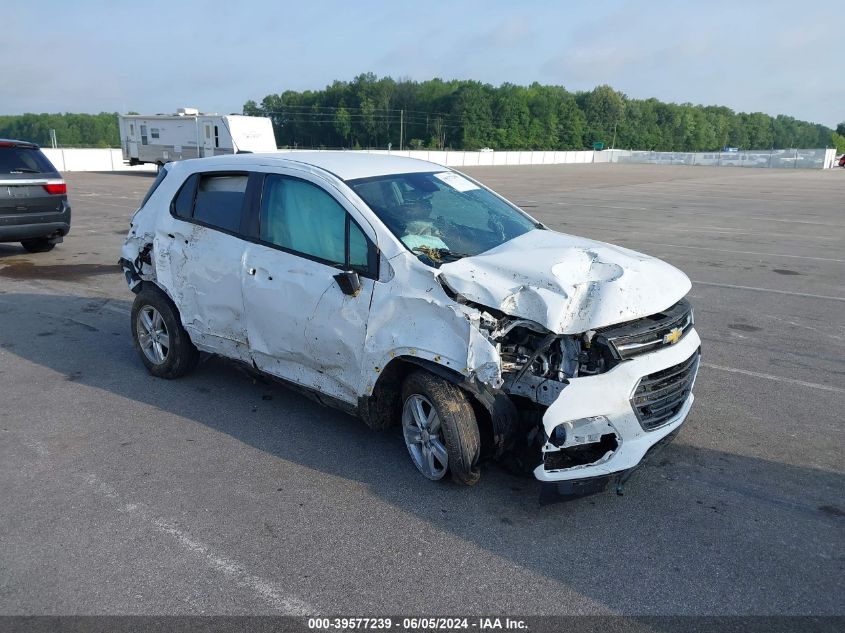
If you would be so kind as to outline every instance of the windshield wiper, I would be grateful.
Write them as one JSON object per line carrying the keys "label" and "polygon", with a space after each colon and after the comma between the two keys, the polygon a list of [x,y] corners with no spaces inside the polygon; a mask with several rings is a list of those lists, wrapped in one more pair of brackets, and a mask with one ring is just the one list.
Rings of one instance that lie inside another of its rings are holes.
{"label": "windshield wiper", "polygon": [[438,259],[443,262],[454,261],[467,257],[472,257],[472,254],[464,253],[457,252],[446,249],[437,249]]}

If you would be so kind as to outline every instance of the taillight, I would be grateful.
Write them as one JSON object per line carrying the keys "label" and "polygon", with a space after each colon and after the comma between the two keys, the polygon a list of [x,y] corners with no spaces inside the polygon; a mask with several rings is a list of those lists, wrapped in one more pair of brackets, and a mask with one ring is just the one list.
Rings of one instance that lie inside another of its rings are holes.
{"label": "taillight", "polygon": [[66,184],[64,180],[49,180],[43,187],[49,195],[63,195],[67,193],[67,188]]}

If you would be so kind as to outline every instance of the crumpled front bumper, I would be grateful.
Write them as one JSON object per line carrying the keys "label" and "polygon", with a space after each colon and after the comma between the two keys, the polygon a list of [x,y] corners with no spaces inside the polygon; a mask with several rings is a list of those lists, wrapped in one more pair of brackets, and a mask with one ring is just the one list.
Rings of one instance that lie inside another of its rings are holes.
{"label": "crumpled front bumper", "polygon": [[621,473],[637,466],[651,447],[678,429],[684,422],[695,400],[691,393],[675,415],[659,428],[649,431],[643,429],[631,403],[632,396],[642,378],[682,363],[698,352],[701,342],[694,328],[677,344],[624,362],[603,374],[572,379],[544,414],[543,421],[546,438],[551,437],[556,426],[569,421],[601,417],[606,419],[605,432],[615,433],[617,446],[613,452],[592,463],[551,470],[545,460],[546,454],[558,450],[548,441],[543,447],[543,461],[534,471],[535,478],[543,482],[562,482],[593,479],[598,482],[615,473]]}

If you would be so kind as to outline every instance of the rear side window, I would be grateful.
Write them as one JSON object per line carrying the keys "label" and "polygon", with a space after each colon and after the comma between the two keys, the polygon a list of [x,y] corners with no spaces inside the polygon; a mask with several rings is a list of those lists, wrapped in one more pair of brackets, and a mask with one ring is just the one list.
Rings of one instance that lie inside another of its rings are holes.
{"label": "rear side window", "polygon": [[214,175],[200,175],[195,197],[193,219],[213,227],[232,232],[237,232],[240,227],[242,211],[248,180],[248,174],[212,174]]}
{"label": "rear side window", "polygon": [[55,173],[56,169],[39,149],[13,146],[12,147],[0,145],[0,173],[10,174],[13,173]]}

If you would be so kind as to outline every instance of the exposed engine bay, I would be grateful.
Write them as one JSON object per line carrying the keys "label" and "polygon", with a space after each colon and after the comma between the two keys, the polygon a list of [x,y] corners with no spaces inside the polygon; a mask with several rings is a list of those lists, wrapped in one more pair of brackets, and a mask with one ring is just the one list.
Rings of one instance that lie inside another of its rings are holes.
{"label": "exposed engine bay", "polygon": [[[629,322],[574,335],[552,333],[537,323],[475,306],[458,295],[457,300],[479,311],[477,326],[495,347],[501,357],[502,389],[516,404],[521,425],[515,440],[515,455],[524,467],[535,468],[539,458],[545,470],[556,471],[600,464],[610,459],[621,443],[621,439],[614,427],[604,416],[591,416],[562,422],[549,434],[542,424],[543,415],[567,387],[572,379],[601,375],[620,364],[637,356],[677,343],[693,326],[692,307],[684,299],[665,311]],[[682,368],[657,385],[659,402],[671,398],[686,400],[695,372],[689,360]]]}
{"label": "exposed engine bay", "polygon": [[513,395],[523,396],[541,405],[551,405],[568,379],[602,374],[621,362],[667,345],[672,345],[682,338],[694,325],[692,309],[688,301],[682,300],[665,311],[626,323],[589,331],[579,335],[555,334],[530,320],[517,318],[480,308],[477,326],[495,346],[501,358],[503,389]]}

